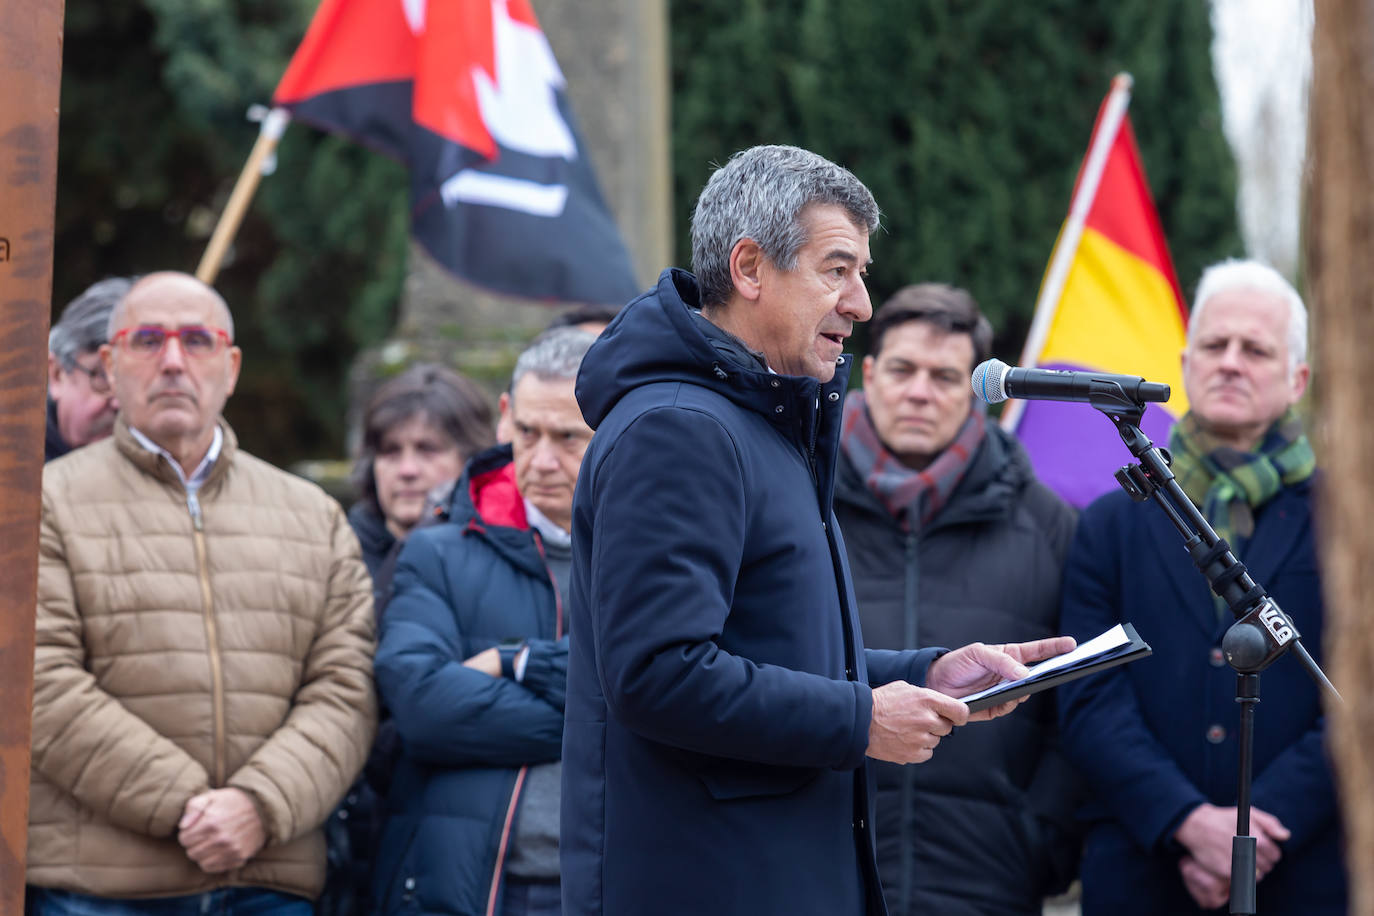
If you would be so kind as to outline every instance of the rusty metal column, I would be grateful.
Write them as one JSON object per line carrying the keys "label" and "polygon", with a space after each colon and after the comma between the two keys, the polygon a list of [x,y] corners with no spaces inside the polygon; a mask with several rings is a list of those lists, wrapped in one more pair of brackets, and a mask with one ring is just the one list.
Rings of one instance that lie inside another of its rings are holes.
{"label": "rusty metal column", "polygon": [[45,416],[46,353],[52,284],[59,99],[64,0],[0,0],[0,915],[22,912],[29,792],[29,762],[38,533]]}

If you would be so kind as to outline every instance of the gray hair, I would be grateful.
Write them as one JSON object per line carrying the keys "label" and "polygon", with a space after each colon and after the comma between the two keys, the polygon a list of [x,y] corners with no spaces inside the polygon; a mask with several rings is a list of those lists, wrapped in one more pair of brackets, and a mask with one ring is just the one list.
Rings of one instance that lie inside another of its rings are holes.
{"label": "gray hair", "polygon": [[807,240],[800,218],[803,210],[811,204],[833,204],[844,208],[855,225],[864,227],[871,234],[879,227],[880,211],[870,191],[851,172],[811,152],[792,146],[770,145],[737,152],[710,177],[697,202],[691,221],[693,271],[701,289],[701,305],[723,305],[733,292],[729,255],[742,238],[754,240],[771,262],[784,271],[795,268],[797,253]]}
{"label": "gray hair", "polygon": [[510,390],[513,397],[516,386],[527,373],[543,381],[575,380],[583,358],[591,346],[598,339],[596,335],[575,327],[561,327],[546,331],[537,336],[518,358],[513,371]]}
{"label": "gray hair", "polygon": [[90,286],[65,307],[57,323],[51,328],[49,336],[49,351],[64,369],[72,369],[76,364],[77,355],[93,352],[108,341],[108,324],[115,307],[133,285],[133,278],[114,277],[102,280]]}
{"label": "gray hair", "polygon": [[1272,267],[1255,260],[1231,259],[1211,265],[1205,269],[1199,280],[1191,313],[1188,335],[1189,344],[1193,343],[1193,330],[1198,324],[1206,304],[1218,294],[1239,289],[1244,289],[1276,297],[1288,305],[1287,343],[1290,375],[1306,360],[1308,337],[1308,313],[1301,297],[1290,283]]}

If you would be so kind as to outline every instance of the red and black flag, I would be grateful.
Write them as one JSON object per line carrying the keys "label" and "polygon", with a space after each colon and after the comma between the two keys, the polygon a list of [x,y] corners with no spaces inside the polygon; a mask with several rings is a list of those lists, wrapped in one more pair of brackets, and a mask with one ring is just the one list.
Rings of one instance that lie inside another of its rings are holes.
{"label": "red and black flag", "polygon": [[492,290],[524,297],[621,305],[638,293],[627,251],[599,190],[573,122],[562,73],[527,0],[323,0],[303,41],[276,90],[273,100],[300,120],[347,135],[405,163],[411,175],[412,233],[441,264],[465,279]]}

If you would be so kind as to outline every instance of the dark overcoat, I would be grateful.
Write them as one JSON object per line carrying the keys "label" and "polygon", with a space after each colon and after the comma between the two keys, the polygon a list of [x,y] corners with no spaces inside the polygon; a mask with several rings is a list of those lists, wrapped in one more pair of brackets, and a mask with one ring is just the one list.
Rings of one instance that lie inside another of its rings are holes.
{"label": "dark overcoat", "polygon": [[[1085,916],[1150,916],[1199,912],[1184,888],[1177,865],[1183,850],[1171,837],[1185,815],[1198,804],[1236,805],[1239,716],[1235,673],[1226,664],[1219,645],[1233,617],[1219,614],[1204,577],[1194,568],[1177,531],[1157,507],[1134,503],[1121,491],[1100,498],[1083,512],[1065,573],[1062,620],[1065,631],[1081,640],[1128,621],[1153,648],[1153,656],[1058,688],[1063,747],[1088,782],[1094,796],[1082,813],[1091,822],[1082,864]],[[1258,912],[1267,916],[1345,914],[1346,894],[1333,778],[1323,746],[1325,727],[1318,690],[1294,658],[1284,657],[1263,672],[1255,726],[1253,805],[1278,817],[1292,832],[1279,863],[1258,885]],[[1240,549],[1241,560],[1295,622],[1310,653],[1321,661],[1323,612],[1312,519],[1312,485],[1309,481],[1284,489],[1257,512],[1255,533]]]}
{"label": "dark overcoat", "polygon": [[709,338],[691,308],[698,298],[694,279],[683,271],[666,271],[654,290],[627,306],[586,355],[576,390],[586,420],[597,431],[582,464],[574,505],[571,622],[561,844],[565,914],[613,916],[788,913],[836,916],[885,913],[876,877],[865,755],[872,704],[870,685],[901,679],[921,684],[933,652],[863,652],[843,545],[830,507],[848,356],[831,382],[771,374],[745,354]]}

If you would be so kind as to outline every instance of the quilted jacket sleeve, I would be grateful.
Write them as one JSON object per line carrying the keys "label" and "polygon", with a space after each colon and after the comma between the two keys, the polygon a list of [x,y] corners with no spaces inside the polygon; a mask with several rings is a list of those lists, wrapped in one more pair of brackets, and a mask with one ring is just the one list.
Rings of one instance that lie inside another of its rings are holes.
{"label": "quilted jacket sleeve", "polygon": [[156,837],[172,836],[187,799],[210,786],[208,774],[198,762],[103,690],[85,664],[82,609],[77,607],[61,524],[48,493],[44,493],[41,525],[33,707],[32,767],[101,818],[121,827]]}
{"label": "quilted jacket sleeve", "polygon": [[286,720],[228,780],[228,784],[251,793],[266,816],[269,842],[284,843],[322,824],[363,767],[377,727],[377,707],[372,675],[374,647],[374,613],[370,578],[361,559],[358,542],[341,509],[331,499],[327,516],[332,556],[325,608],[318,631],[303,664],[301,683]]}
{"label": "quilted jacket sleeve", "polygon": [[[453,543],[441,541],[443,531],[429,529],[412,534],[400,554],[395,580],[395,594],[386,615],[377,658],[377,674],[380,690],[401,734],[408,757],[436,767],[489,766],[513,767],[558,760],[562,750],[563,712],[532,689],[507,678],[495,678],[463,665],[465,637],[453,608],[461,598],[450,590],[444,564],[457,562]],[[537,639],[539,676],[548,684],[551,661],[544,649],[555,650],[560,644]]]}

